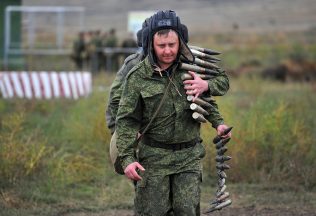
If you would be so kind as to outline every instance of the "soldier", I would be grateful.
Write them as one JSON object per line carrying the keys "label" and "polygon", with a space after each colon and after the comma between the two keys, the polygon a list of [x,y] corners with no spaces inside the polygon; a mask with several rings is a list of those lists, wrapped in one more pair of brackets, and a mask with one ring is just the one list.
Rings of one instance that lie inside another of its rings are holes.
{"label": "soldier", "polygon": [[[124,39],[121,46],[123,47],[121,48],[136,48],[138,47],[137,44],[136,40],[134,38],[133,33],[130,32],[128,35],[128,37]],[[124,54],[123,57],[124,55],[124,59],[125,59],[130,55],[128,54]]]}
{"label": "soldier", "polygon": [[90,50],[91,68],[91,72],[93,73],[97,73],[100,71],[101,67],[101,62],[103,61],[102,44],[101,31],[99,30],[95,30],[97,31],[93,32],[93,36],[90,42]]}
{"label": "soldier", "polygon": [[[113,29],[110,29],[109,33],[106,39],[104,46],[108,48],[113,48],[118,47],[118,40],[116,34],[116,29],[112,28]],[[113,71],[114,71],[118,69],[118,55],[115,53],[108,57],[111,59],[111,68],[108,68]]]}
{"label": "soldier", "polygon": [[93,41],[94,35],[94,31],[90,30],[91,31],[87,31],[85,35],[85,42],[86,56],[85,61],[86,59],[86,66],[91,72],[92,68],[92,56],[95,50],[95,47],[92,41]]}
{"label": "soldier", "polygon": [[[182,70],[178,67],[180,55],[190,61],[194,60],[192,53],[183,39],[185,35],[180,20],[173,11],[159,11],[152,16],[149,26],[143,32],[143,48],[148,51],[145,59],[131,70],[126,77],[117,115],[117,123],[116,127],[118,152],[126,177],[136,182],[135,197],[135,215],[166,215],[172,208],[174,215],[199,215],[201,168],[200,160],[205,156],[205,150],[200,139],[200,123],[192,119],[192,113],[189,109],[189,103],[186,98],[186,94],[181,77]],[[227,127],[215,105],[206,109],[210,115],[206,116],[220,136]],[[136,156],[134,148],[138,131],[141,139],[138,145],[138,151]],[[192,94],[197,94],[198,90]]]}
{"label": "soldier", "polygon": [[79,32],[78,34],[78,38],[73,42],[73,49],[71,57],[75,63],[76,67],[76,69],[81,70],[83,69],[83,63],[85,52],[86,52],[85,47],[84,34],[83,32]]}
{"label": "soldier", "polygon": [[102,57],[101,64],[100,66],[105,70],[103,71],[107,71],[108,67],[107,69],[107,57],[105,53],[103,52],[103,48],[104,48],[107,41],[108,36],[108,32],[106,31],[101,35],[102,47],[102,53],[101,51]]}
{"label": "soldier", "polygon": [[[118,72],[111,86],[110,94],[107,108],[106,109],[106,119],[107,125],[113,135],[115,129],[115,124],[116,116],[122,91],[122,85],[124,81],[126,76],[131,69],[145,58],[147,51],[142,48],[142,30],[147,27],[150,20],[148,17],[142,24],[142,29],[137,32],[137,44],[139,48],[138,52],[127,57],[124,62],[122,66]],[[206,83],[197,77],[195,77],[195,80],[188,80],[184,82],[187,84],[192,84],[192,86],[187,86],[185,87],[188,91],[185,93],[199,95],[204,94],[207,96],[222,96],[228,91],[229,87],[229,80],[224,70],[220,70],[218,75],[212,79],[207,82],[208,89],[204,93],[201,90],[202,82],[205,86]],[[188,40],[188,33],[184,36],[184,40],[187,44]],[[185,25],[182,24],[184,27],[186,29]],[[189,91],[194,90],[196,91]]]}

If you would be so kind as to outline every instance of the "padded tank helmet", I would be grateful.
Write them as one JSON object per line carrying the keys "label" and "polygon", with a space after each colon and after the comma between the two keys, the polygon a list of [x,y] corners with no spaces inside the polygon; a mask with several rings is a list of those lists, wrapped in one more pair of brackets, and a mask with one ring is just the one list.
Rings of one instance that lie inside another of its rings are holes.
{"label": "padded tank helmet", "polygon": [[142,47],[142,37],[143,29],[147,27],[148,27],[151,17],[147,18],[146,18],[144,22],[142,24],[142,29],[138,30],[137,35],[136,33],[137,37],[137,45],[140,47]]}
{"label": "padded tank helmet", "polygon": [[179,36],[180,46],[179,52],[182,55],[189,61],[193,62],[194,61],[194,57],[191,51],[187,45],[188,39],[188,30],[186,26],[181,23],[180,19],[173,10],[167,10],[165,11],[160,11],[156,12],[153,16],[150,17],[148,24],[148,26],[143,28],[142,33],[142,46],[144,50],[145,53],[151,55],[152,53],[151,48],[152,50],[152,42],[154,34],[159,31],[165,29],[171,29],[177,32],[178,36]]}

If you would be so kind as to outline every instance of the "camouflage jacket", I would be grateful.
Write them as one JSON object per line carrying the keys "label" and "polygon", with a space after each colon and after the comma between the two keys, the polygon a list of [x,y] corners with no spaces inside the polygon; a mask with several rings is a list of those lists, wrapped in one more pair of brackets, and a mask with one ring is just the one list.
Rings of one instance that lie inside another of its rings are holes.
{"label": "camouflage jacket", "polygon": [[[120,100],[124,81],[126,76],[131,69],[141,61],[144,57],[143,52],[133,54],[126,58],[123,65],[117,74],[115,79],[112,84],[111,87],[108,103],[106,110],[106,118],[107,126],[111,131],[112,135],[115,129],[115,124],[116,116]],[[220,70],[220,72],[217,76],[212,79],[208,81],[209,91],[204,93],[206,97],[211,96],[221,96],[225,94],[229,89],[229,80],[224,70]]]}
{"label": "camouflage jacket", "polygon": [[[134,154],[134,146],[137,132],[142,130],[148,123],[154,114],[162,98],[171,77],[172,83],[167,93],[166,99],[164,100],[163,105],[145,135],[148,138],[155,141],[163,142],[167,144],[173,144],[183,142],[187,142],[200,137],[200,124],[192,118],[192,110],[190,110],[190,104],[187,100],[185,90],[181,79],[181,75],[184,70],[180,70],[174,65],[172,74],[168,77],[167,72],[163,72],[163,77],[154,71],[147,57],[130,71],[126,78],[118,109],[116,130],[118,137],[117,144],[119,155],[122,160],[122,164],[124,168],[129,164],[135,161]],[[216,104],[212,108],[206,109],[210,114],[206,118],[212,125],[215,129],[219,124],[223,124],[223,119],[219,113]]]}
{"label": "camouflage jacket", "polygon": [[114,133],[115,127],[116,116],[118,109],[119,103],[121,98],[122,90],[123,89],[122,85],[129,71],[143,59],[143,52],[140,52],[133,54],[126,58],[123,65],[119,71],[118,72],[111,86],[111,87],[108,104],[106,110],[106,120],[108,128],[110,129],[112,134]]}

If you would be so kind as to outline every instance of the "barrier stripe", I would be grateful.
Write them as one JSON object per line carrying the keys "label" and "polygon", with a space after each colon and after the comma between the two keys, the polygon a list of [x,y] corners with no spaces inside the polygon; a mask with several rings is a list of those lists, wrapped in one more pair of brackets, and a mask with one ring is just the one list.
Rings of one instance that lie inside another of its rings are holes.
{"label": "barrier stripe", "polygon": [[41,86],[43,89],[42,95],[44,95],[44,97],[42,98],[49,99],[51,98],[50,84],[49,86],[48,74],[47,74],[44,72],[40,72],[39,74],[42,86],[41,84]]}
{"label": "barrier stripe", "polygon": [[37,74],[39,73],[34,72],[30,73],[32,74],[32,85],[34,86],[35,98],[41,99],[41,89],[39,79]]}
{"label": "barrier stripe", "polygon": [[54,98],[54,90],[52,80],[52,73],[49,73],[48,76],[48,80],[50,88],[51,94],[51,98]]}
{"label": "barrier stripe", "polygon": [[59,90],[59,84],[58,77],[56,72],[53,72],[51,75],[51,77],[53,85],[52,84],[54,91],[53,89],[54,95],[55,98],[59,98],[60,97]]}
{"label": "barrier stripe", "polygon": [[40,73],[36,73],[39,83],[40,91],[40,95],[41,99],[45,98],[45,92],[43,91],[45,91],[43,83],[42,79],[41,81]]}
{"label": "barrier stripe", "polygon": [[6,87],[4,83],[3,81],[2,83],[3,79],[3,74],[0,74],[0,89],[2,93],[4,98],[7,98],[8,97]]}
{"label": "barrier stripe", "polygon": [[83,73],[83,81],[85,88],[85,93],[88,94],[91,92],[91,74],[89,74],[85,73],[84,75]]}
{"label": "barrier stripe", "polygon": [[78,98],[78,94],[76,86],[76,82],[74,76],[75,75],[71,72],[69,73],[68,74],[69,82],[71,87],[73,98],[76,99]]}
{"label": "barrier stripe", "polygon": [[80,93],[79,89],[78,82],[77,78],[76,73],[73,73],[74,82],[77,94],[78,98],[79,98],[81,94]]}
{"label": "barrier stripe", "polygon": [[7,83],[7,77],[5,76],[2,77],[2,81],[5,91],[6,89],[6,96],[9,97],[10,97],[10,90]]}
{"label": "barrier stripe", "polygon": [[57,76],[59,84],[59,93],[61,97],[66,97],[65,94],[63,81],[62,83],[61,73],[60,76]]}
{"label": "barrier stripe", "polygon": [[16,73],[13,73],[11,77],[11,82],[14,88],[15,96],[19,97],[23,97],[24,96],[19,83],[18,76]]}
{"label": "barrier stripe", "polygon": [[77,86],[78,86],[79,91],[79,95],[85,95],[84,89],[83,87],[82,74],[80,73],[76,73]]}
{"label": "barrier stripe", "polygon": [[31,99],[33,96],[30,81],[31,83],[30,79],[29,74],[23,71],[22,73],[21,71],[21,76],[23,84],[25,88],[25,94],[24,94],[27,99]]}
{"label": "barrier stripe", "polygon": [[12,87],[13,96],[16,97],[17,96],[16,87],[15,89],[14,84],[12,76],[9,76],[9,80],[8,78],[9,82],[9,86],[13,86]]}
{"label": "barrier stripe", "polygon": [[69,83],[67,79],[67,75],[63,72],[61,72],[60,77],[60,79],[62,83],[64,96],[65,98],[69,98],[70,96],[70,94]]}
{"label": "barrier stripe", "polygon": [[69,90],[71,97],[75,98],[75,93],[73,88],[71,79],[70,74],[70,73],[65,74],[67,75],[67,79],[69,87]]}
{"label": "barrier stripe", "polygon": [[23,82],[22,74],[20,73],[18,73],[18,80],[22,90],[23,97],[25,97],[25,92],[26,92],[24,83]]}
{"label": "barrier stripe", "polygon": [[9,77],[8,76],[4,76],[3,80],[4,78],[4,83],[6,87],[8,93],[8,97],[13,97],[14,96],[13,93],[13,89],[12,89],[10,84]]}
{"label": "barrier stripe", "polygon": [[49,72],[44,71],[38,72],[33,71],[29,72],[23,71],[19,72],[13,71],[11,72],[0,72],[0,92],[3,98],[15,98],[13,97],[30,99],[34,98],[41,99],[66,98],[73,99],[77,99],[84,96],[88,96],[91,92],[92,86],[91,73],[87,72],[64,72],[66,71],[58,72],[53,71]]}

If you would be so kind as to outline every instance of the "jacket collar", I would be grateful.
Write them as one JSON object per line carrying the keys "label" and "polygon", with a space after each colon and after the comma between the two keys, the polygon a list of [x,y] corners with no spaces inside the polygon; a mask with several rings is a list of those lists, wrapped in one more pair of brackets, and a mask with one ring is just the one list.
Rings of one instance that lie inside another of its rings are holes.
{"label": "jacket collar", "polygon": [[164,70],[161,69],[157,64],[153,63],[151,63],[150,58],[147,56],[144,61],[146,70],[145,74],[147,77],[151,77],[155,74],[157,74],[161,76],[166,75],[164,74],[168,71],[172,71],[176,68],[178,67],[179,63],[180,62],[176,62],[171,65],[168,69]]}

